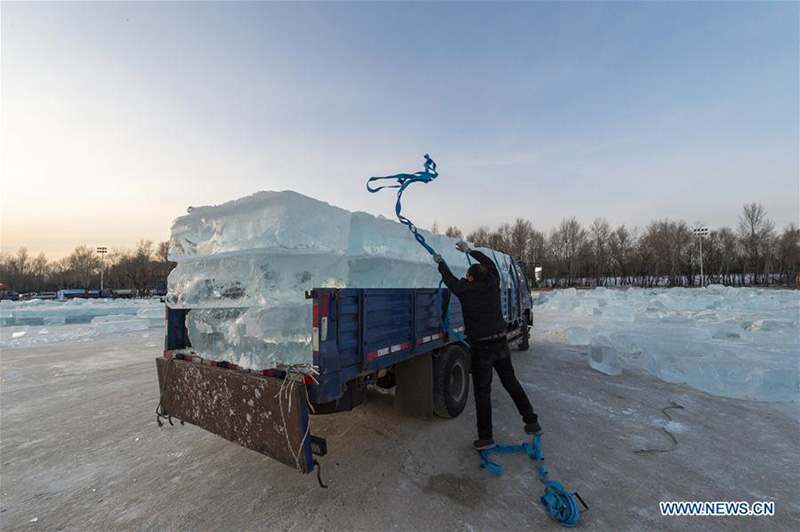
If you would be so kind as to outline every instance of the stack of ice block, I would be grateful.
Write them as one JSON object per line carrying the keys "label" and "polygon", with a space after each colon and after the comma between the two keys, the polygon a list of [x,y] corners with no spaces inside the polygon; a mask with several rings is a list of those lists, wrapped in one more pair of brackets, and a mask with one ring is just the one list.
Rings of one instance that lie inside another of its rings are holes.
{"label": "stack of ice block", "polygon": [[[406,227],[396,222],[361,212],[353,213],[291,191],[277,192],[266,191],[220,205],[194,208],[173,223],[169,258],[178,264],[169,277],[168,305],[173,308],[191,308],[187,321],[191,345],[206,358],[233,362],[248,368],[260,369],[312,361],[311,340],[311,303],[303,297],[306,290],[328,287],[387,288],[436,288],[440,277],[432,258],[415,240]],[[427,242],[440,252],[456,276],[463,276],[469,264],[466,256],[455,249],[456,239],[421,231]],[[504,284],[510,283],[508,272],[510,259],[506,254],[487,252],[498,261]]]}

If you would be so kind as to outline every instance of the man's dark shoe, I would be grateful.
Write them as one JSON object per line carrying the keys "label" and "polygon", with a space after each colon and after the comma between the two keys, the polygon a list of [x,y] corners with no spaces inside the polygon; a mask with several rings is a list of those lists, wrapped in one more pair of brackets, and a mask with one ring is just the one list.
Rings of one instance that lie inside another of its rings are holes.
{"label": "man's dark shoe", "polygon": [[544,432],[542,428],[537,421],[535,421],[531,423],[526,423],[524,429],[526,434],[535,435],[540,435]]}
{"label": "man's dark shoe", "polygon": [[490,449],[496,446],[496,445],[493,439],[489,438],[490,439],[478,439],[473,442],[473,448],[478,451]]}

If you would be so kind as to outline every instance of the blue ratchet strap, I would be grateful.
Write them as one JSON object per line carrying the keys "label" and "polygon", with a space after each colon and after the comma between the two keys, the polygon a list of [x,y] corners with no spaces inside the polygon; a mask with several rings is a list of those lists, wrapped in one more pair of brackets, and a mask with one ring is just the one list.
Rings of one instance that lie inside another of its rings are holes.
{"label": "blue ratchet strap", "polygon": [[[398,188],[397,199],[395,207],[395,212],[398,219],[401,223],[407,226],[414,236],[418,243],[424,247],[431,255],[436,255],[436,251],[431,246],[426,243],[425,239],[418,231],[417,227],[406,217],[402,215],[402,195],[406,188],[410,185],[417,182],[428,183],[437,177],[436,164],[427,154],[424,154],[425,162],[423,171],[412,174],[399,174],[381,177],[371,177],[368,181],[366,187],[369,192],[374,193],[387,188]],[[382,180],[394,180],[398,184],[377,186],[376,188],[371,187],[370,184]]]}
{"label": "blue ratchet strap", "polygon": [[[537,461],[537,468],[540,480],[545,486],[545,491],[540,500],[549,516],[562,525],[568,527],[574,527],[578,522],[582,511],[589,509],[578,493],[568,493],[559,481],[547,479],[548,470],[541,464],[545,457],[541,450],[540,436],[533,436],[533,444],[526,442],[520,445],[498,445],[492,448],[479,451],[481,467],[497,475],[502,475],[503,467],[490,459],[490,454],[509,454],[525,452],[532,459]],[[576,499],[580,502],[584,510],[579,509]]]}

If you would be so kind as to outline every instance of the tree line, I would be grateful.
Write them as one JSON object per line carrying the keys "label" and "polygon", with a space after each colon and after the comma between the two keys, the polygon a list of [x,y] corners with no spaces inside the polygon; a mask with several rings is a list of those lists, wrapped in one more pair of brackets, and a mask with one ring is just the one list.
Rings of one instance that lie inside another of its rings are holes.
{"label": "tree line", "polygon": [[[535,267],[541,267],[541,279],[537,284],[544,287],[598,286],[695,286],[701,283],[700,274],[701,243],[690,225],[683,221],[666,219],[653,220],[641,230],[624,225],[614,228],[603,218],[596,219],[586,228],[574,217],[563,219],[559,225],[546,232],[536,229],[528,219],[517,218],[513,224],[505,223],[493,230],[482,226],[465,236],[477,246],[485,246],[511,255],[521,260],[530,279],[534,279]],[[726,226],[712,230],[702,240],[703,285],[713,283],[738,286],[761,285],[777,285],[797,287],[800,270],[800,230],[793,222],[779,233],[762,204],[751,203],[744,206],[735,228]],[[445,232],[448,237],[464,238],[463,232],[451,225]],[[438,224],[434,224],[433,231],[438,232]]]}
{"label": "tree line", "polygon": [[[695,286],[700,284],[700,243],[687,222],[667,219],[653,220],[641,230],[624,225],[614,228],[603,218],[597,218],[586,228],[573,216],[546,232],[535,228],[529,220],[518,218],[513,223],[505,223],[493,230],[483,226],[466,235],[466,239],[478,245],[504,252],[518,258],[526,269],[529,279],[533,280],[536,267],[542,267],[541,287],[599,286]],[[762,204],[751,203],[744,206],[735,228],[725,227],[712,230],[702,241],[703,284],[715,283],[738,286],[753,285],[777,285],[797,287],[800,270],[800,230],[793,222],[779,233]],[[0,253],[0,282],[21,293],[54,291],[65,288],[97,289],[100,285],[101,258],[94,248],[81,245],[65,258],[50,262],[43,253],[31,258],[24,246],[15,253]],[[165,289],[167,276],[174,266],[168,259],[168,242],[155,243],[142,239],[134,249],[115,249],[104,258],[103,268],[105,289],[133,289],[143,296],[158,288]],[[462,231],[450,225],[444,233],[449,237],[464,238]],[[436,222],[431,230],[438,234],[439,228]]]}
{"label": "tree line", "polygon": [[68,256],[56,261],[49,261],[45,254],[41,253],[35,257],[29,255],[27,249],[23,247],[13,254],[5,252],[0,255],[0,282],[15,291],[22,293],[55,291],[68,288],[89,289],[98,289],[100,285],[101,268],[103,275],[103,285],[105,289],[132,289],[141,295],[147,295],[154,290],[166,288],[167,276],[176,263],[168,261],[168,242],[161,242],[157,245],[148,240],[142,240],[132,249],[114,249],[103,257],[93,248],[83,245],[77,246]]}

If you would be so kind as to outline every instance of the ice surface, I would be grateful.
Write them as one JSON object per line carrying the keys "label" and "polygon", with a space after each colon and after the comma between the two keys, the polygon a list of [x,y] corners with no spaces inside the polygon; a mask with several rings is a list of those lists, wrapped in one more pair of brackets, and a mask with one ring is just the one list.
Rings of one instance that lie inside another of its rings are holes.
{"label": "ice surface", "polygon": [[135,316],[127,315],[108,315],[106,316],[100,316],[92,319],[91,324],[98,333],[103,334],[109,334],[144,330],[150,327],[147,319],[140,319]]}
{"label": "ice surface", "polygon": [[745,340],[745,332],[737,323],[729,321],[713,325],[713,329],[712,338],[719,340]]}
{"label": "ice surface", "polygon": [[564,338],[572,345],[585,346],[592,367],[608,374],[616,370],[615,357],[620,369],[628,367],[645,370],[668,382],[683,383],[715,395],[771,401],[796,400],[800,397],[800,380],[798,366],[800,359],[800,291],[728,287],[713,285],[706,288],[561,290],[538,294],[534,299],[534,334],[549,338]]}
{"label": "ice surface", "polygon": [[[38,344],[65,341],[80,341],[99,334],[112,334],[143,330],[153,327],[164,327],[164,303],[157,299],[114,300],[110,299],[77,299],[65,301],[52,300],[4,301],[0,304],[0,327],[2,331],[0,346],[5,349],[27,347]],[[36,333],[27,332],[29,327],[48,327],[39,329]]]}
{"label": "ice surface", "polygon": [[568,327],[564,332],[570,345],[579,346],[586,346],[590,344],[591,336],[590,332],[587,328],[579,326]]}
{"label": "ice surface", "polygon": [[[267,191],[217,206],[194,208],[174,222],[170,242],[170,258],[178,264],[169,276],[167,302],[171,308],[193,308],[186,320],[192,347],[206,358],[230,361],[247,368],[260,369],[312,361],[311,337],[311,302],[305,299],[305,292],[313,288],[436,288],[441,277],[429,253],[417,243],[406,227],[394,221],[361,212],[352,213],[291,191],[277,192]],[[456,239],[420,231],[428,243],[441,254],[456,276],[464,276],[470,263],[466,255],[455,250]],[[510,258],[504,254],[483,250],[498,263],[505,287],[510,285]]]}
{"label": "ice surface", "polygon": [[601,313],[602,317],[608,320],[614,320],[619,321],[632,322],[635,320],[636,314],[633,308],[616,304],[614,305],[608,305],[604,308],[603,308]]}
{"label": "ice surface", "polygon": [[[125,315],[136,316],[141,309],[148,309],[148,312],[160,312],[159,316],[161,321],[158,325],[163,325],[164,313],[164,304],[157,299],[114,300],[110,299],[75,299],[64,301],[52,300],[6,301],[0,302],[0,325],[4,326],[21,325],[65,325],[83,323],[91,323],[93,319],[100,316],[115,315]],[[146,317],[155,317],[154,313]]]}

